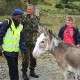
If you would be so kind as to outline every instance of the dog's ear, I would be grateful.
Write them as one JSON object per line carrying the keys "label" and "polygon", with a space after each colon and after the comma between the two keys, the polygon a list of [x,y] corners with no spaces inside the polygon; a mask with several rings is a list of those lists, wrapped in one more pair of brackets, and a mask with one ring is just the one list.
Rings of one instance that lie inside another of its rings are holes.
{"label": "dog's ear", "polygon": [[48,32],[51,36],[53,34],[52,30],[49,29]]}

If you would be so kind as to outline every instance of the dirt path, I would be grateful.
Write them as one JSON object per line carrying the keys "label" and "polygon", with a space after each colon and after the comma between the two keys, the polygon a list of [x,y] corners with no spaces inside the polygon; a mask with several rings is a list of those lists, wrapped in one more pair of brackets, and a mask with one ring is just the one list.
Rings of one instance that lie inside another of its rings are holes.
{"label": "dirt path", "polygon": [[[55,61],[55,60],[52,55],[48,54],[46,54],[42,56],[38,59],[37,58],[37,62],[36,73],[39,74],[40,77],[37,79],[30,77],[30,80],[64,80],[63,77],[63,75],[62,75],[60,70],[58,66]],[[0,58],[0,80],[9,80],[8,69],[6,62],[4,58]],[[21,58],[19,61],[19,71],[20,75],[19,73],[20,79],[21,80],[23,80],[21,76]],[[1,61],[1,59],[2,59],[2,60]]]}

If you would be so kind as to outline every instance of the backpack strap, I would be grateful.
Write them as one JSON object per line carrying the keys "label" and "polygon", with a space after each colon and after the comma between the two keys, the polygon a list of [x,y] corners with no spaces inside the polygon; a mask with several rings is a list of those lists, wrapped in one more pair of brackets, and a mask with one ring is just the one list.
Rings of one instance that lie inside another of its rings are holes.
{"label": "backpack strap", "polygon": [[0,45],[4,44],[3,43],[3,38],[4,38],[6,33],[8,29],[11,25],[11,23],[12,23],[10,19],[6,19],[2,22],[2,26],[0,28],[0,35],[1,33],[0,38]]}
{"label": "backpack strap", "polygon": [[4,20],[7,21],[8,25],[6,26],[10,27],[12,22],[10,18],[8,18]]}
{"label": "backpack strap", "polygon": [[[6,33],[9,28],[11,29],[11,23],[12,23],[11,19],[5,19],[3,23],[3,24],[6,23],[6,28],[4,32],[5,32],[3,36],[4,37]],[[5,27],[5,26],[4,25],[4,27]]]}

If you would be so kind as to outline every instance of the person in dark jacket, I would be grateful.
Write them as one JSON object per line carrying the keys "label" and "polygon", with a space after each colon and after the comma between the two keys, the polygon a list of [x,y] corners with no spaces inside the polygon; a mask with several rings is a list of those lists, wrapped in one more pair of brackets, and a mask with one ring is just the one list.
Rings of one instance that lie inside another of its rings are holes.
{"label": "person in dark jacket", "polygon": [[80,30],[78,26],[78,30],[76,38],[77,40],[77,47],[80,47]]}
{"label": "person in dark jacket", "polygon": [[0,30],[0,45],[2,46],[3,52],[4,55],[7,61],[7,63],[9,68],[9,72],[10,80],[19,80],[18,67],[18,54],[20,50],[20,49],[25,52],[27,52],[27,49],[25,47],[25,41],[23,45],[22,41],[24,41],[21,35],[22,34],[23,26],[21,23],[21,17],[23,13],[23,10],[17,8],[17,9],[14,10],[12,14],[11,18],[3,22],[3,24]]}
{"label": "person in dark jacket", "polygon": [[[2,56],[2,47],[0,45],[0,56]],[[2,26],[3,22],[1,20],[0,23],[0,29]]]}
{"label": "person in dark jacket", "polygon": [[30,76],[36,78],[40,77],[37,75],[36,76],[35,70],[36,64],[36,60],[33,56],[32,53],[35,43],[36,37],[37,39],[38,28],[38,24],[39,22],[37,16],[33,15],[32,11],[30,11],[31,10],[33,10],[29,8],[29,11],[27,10],[27,13],[24,19],[23,20],[23,24],[24,28],[23,33],[23,38],[25,39],[27,50],[28,50],[27,53],[25,53],[21,52],[23,53],[22,56],[22,75],[24,80],[29,80],[28,75],[27,77],[27,72],[29,66],[30,72]]}
{"label": "person in dark jacket", "polygon": [[73,19],[71,16],[67,17],[66,22],[66,23],[60,30],[58,35],[60,39],[64,41],[64,43],[68,44],[69,45],[76,45],[77,43],[77,38],[76,38],[78,30],[75,26],[73,20]]}

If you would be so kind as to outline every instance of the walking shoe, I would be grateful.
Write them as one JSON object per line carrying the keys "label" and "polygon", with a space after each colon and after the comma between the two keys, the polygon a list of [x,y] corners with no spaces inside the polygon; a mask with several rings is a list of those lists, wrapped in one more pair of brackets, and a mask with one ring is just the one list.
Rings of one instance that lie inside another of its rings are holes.
{"label": "walking shoe", "polygon": [[35,78],[39,78],[39,77],[34,71],[30,71],[30,76]]}
{"label": "walking shoe", "polygon": [[23,80],[29,80],[29,79],[27,75],[28,74],[22,74]]}

